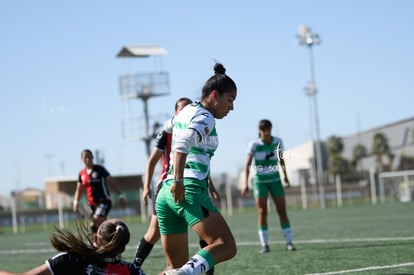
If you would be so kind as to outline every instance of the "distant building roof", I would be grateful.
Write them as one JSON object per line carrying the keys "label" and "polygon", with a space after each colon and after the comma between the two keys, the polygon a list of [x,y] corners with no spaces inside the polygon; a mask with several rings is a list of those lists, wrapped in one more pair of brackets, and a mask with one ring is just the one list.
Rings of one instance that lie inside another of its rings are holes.
{"label": "distant building roof", "polygon": [[117,56],[118,57],[147,57],[155,55],[166,55],[167,51],[159,46],[151,45],[153,46],[135,46],[131,45],[133,46],[124,46],[120,51]]}
{"label": "distant building roof", "polygon": [[[74,175],[70,176],[63,176],[49,177],[44,179],[44,182],[54,182],[61,181],[59,182],[66,181],[77,181],[78,179],[78,175]],[[137,173],[128,173],[124,174],[111,174],[112,177],[124,177],[137,176],[141,176],[141,174]]]}
{"label": "distant building roof", "polygon": [[355,133],[348,135],[342,137],[344,138],[353,137],[366,133],[370,133],[374,132],[375,133],[379,132],[384,129],[393,127],[394,126],[398,126],[402,124],[411,123],[413,123],[414,121],[414,117],[410,117],[408,118],[399,120],[394,122],[388,123],[369,129]]}
{"label": "distant building roof", "polygon": [[411,154],[413,150],[414,140],[414,117],[401,120],[391,123],[385,124],[381,126],[349,135],[342,138],[344,145],[343,157],[347,158],[351,158],[353,148],[358,144],[363,144],[368,149],[368,153],[371,153],[373,144],[373,138],[376,133],[383,133],[387,137],[388,141],[391,151],[395,151],[406,150]]}

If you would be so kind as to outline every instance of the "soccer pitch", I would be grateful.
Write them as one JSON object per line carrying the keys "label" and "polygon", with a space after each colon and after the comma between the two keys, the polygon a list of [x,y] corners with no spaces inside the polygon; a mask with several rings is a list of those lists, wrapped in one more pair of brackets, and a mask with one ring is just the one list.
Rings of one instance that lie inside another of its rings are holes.
{"label": "soccer pitch", "polygon": [[[225,216],[235,236],[238,246],[238,252],[235,258],[216,266],[215,274],[352,274],[414,274],[414,202],[358,206],[349,206],[341,208],[313,209],[304,210],[289,209],[288,214],[291,221],[294,243],[298,250],[294,252],[285,252],[283,238],[275,209],[269,215],[269,227],[270,253],[258,254],[260,247],[256,226],[257,216],[254,208],[246,208],[241,212],[235,210],[233,216]],[[52,227],[39,226],[35,228],[26,228],[27,232],[16,235],[11,234],[9,229],[3,229],[6,233],[0,236],[0,269],[21,272],[43,263],[46,259],[55,254],[48,241]],[[139,223],[137,217],[123,218],[129,226],[131,233],[131,239],[123,258],[131,261],[137,243],[147,229],[147,224]],[[164,256],[159,242],[144,263],[143,268],[147,274],[158,274],[165,266]],[[198,240],[190,229],[190,255],[197,251]]]}

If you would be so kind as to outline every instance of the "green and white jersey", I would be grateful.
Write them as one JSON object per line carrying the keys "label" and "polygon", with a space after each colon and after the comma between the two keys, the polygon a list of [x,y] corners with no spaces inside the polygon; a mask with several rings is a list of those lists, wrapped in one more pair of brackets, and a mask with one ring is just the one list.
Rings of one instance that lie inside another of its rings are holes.
{"label": "green and white jersey", "polygon": [[174,153],[175,151],[187,154],[187,156],[184,171],[184,178],[194,178],[200,180],[204,180],[209,176],[210,170],[210,160],[218,146],[219,141],[215,127],[215,119],[213,115],[199,103],[193,103],[183,108],[178,115],[173,118],[173,131],[171,157],[169,174],[167,180],[173,178]]}
{"label": "green and white jersey", "polygon": [[281,139],[277,137],[272,136],[272,140],[270,144],[266,144],[259,138],[250,142],[248,146],[248,151],[246,152],[254,158],[254,167],[255,173],[254,181],[258,183],[262,183],[274,181],[280,179],[278,163],[279,161],[280,154],[283,149],[283,144]]}

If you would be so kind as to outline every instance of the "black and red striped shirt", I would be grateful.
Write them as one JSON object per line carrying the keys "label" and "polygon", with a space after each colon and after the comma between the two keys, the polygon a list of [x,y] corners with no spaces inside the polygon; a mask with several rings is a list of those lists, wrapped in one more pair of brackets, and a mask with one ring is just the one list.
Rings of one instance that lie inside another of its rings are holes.
{"label": "black and red striped shirt", "polygon": [[80,171],[78,180],[78,184],[80,184],[86,188],[87,197],[89,205],[94,206],[102,202],[110,201],[110,194],[106,182],[107,178],[110,177],[110,173],[102,166],[98,165],[93,165],[92,170],[88,172],[86,168]]}
{"label": "black and red striped shirt", "polygon": [[91,258],[87,256],[70,253],[59,253],[45,262],[52,274],[59,275],[133,275],[145,275],[145,273],[137,266],[133,264],[117,258],[105,258],[103,259]]}
{"label": "black and red striped shirt", "polygon": [[161,159],[162,163],[162,169],[160,175],[160,180],[162,181],[167,177],[169,169],[170,161],[171,145],[172,137],[172,133],[169,133],[164,130],[163,130],[161,131],[160,131],[156,138],[154,146],[157,150],[163,151],[163,154]]}

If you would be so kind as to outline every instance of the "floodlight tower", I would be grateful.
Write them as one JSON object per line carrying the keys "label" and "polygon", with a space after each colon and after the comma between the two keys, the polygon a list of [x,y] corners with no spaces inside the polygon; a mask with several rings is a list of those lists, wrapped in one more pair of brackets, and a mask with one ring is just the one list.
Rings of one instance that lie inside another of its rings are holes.
{"label": "floodlight tower", "polygon": [[[119,80],[120,96],[127,104],[132,99],[140,99],[143,103],[144,123],[145,132],[143,133],[139,124],[141,119],[142,118],[131,115],[134,110],[127,108],[126,115],[124,111],[123,132],[123,136],[124,140],[128,141],[143,140],[145,143],[147,156],[149,157],[150,153],[150,144],[153,137],[153,133],[150,133],[150,118],[148,108],[148,101],[151,97],[169,95],[169,76],[167,72],[160,71],[156,72],[138,73],[130,75],[120,75]],[[125,46],[124,45],[116,57],[143,58],[153,56],[162,56],[168,53],[166,50],[158,46]],[[153,123],[154,130],[159,124],[156,120]]]}
{"label": "floodlight tower", "polygon": [[322,153],[320,135],[320,129],[318,112],[317,95],[317,88],[315,80],[315,76],[314,63],[313,53],[312,49],[314,45],[320,44],[320,39],[318,33],[312,33],[310,28],[305,25],[300,25],[299,30],[297,36],[299,40],[299,44],[307,46],[309,50],[309,55],[310,71],[311,79],[308,84],[305,88],[306,95],[311,99],[313,99],[313,113],[315,121],[315,147],[314,151],[316,154],[316,178],[319,185],[320,200],[321,208],[325,209],[325,202],[324,181],[323,172]]}

